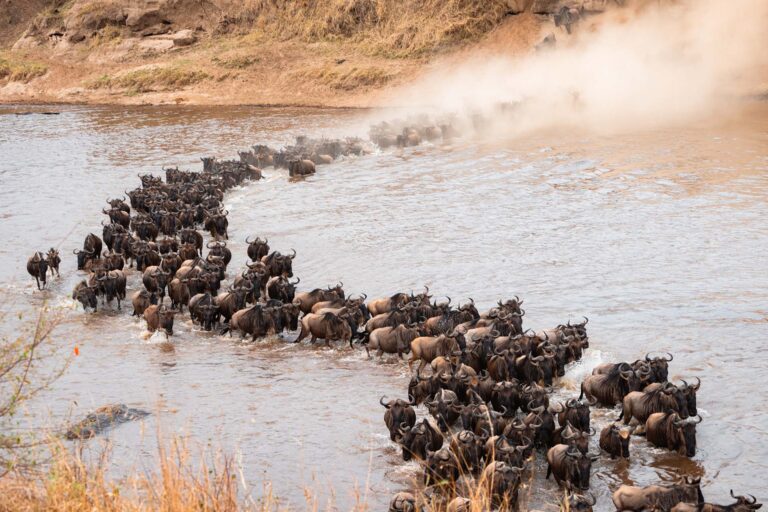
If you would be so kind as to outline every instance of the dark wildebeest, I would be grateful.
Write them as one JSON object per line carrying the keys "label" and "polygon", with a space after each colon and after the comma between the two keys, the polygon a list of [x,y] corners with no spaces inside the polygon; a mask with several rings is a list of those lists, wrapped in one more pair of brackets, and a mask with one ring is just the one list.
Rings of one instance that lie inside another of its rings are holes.
{"label": "dark wildebeest", "polygon": [[27,270],[30,275],[36,279],[37,286],[39,290],[45,289],[48,267],[48,263],[44,253],[38,251],[31,257],[27,260]]}
{"label": "dark wildebeest", "polygon": [[474,473],[478,471],[483,467],[485,460],[485,444],[489,437],[488,432],[478,435],[469,430],[463,430],[450,437],[450,449],[458,461],[461,469],[464,472]]}
{"label": "dark wildebeest", "polygon": [[151,305],[144,311],[143,316],[147,324],[147,329],[151,332],[161,329],[169,336],[173,334],[173,323],[176,312],[168,309],[162,305]]}
{"label": "dark wildebeest", "polygon": [[402,491],[395,494],[390,502],[388,512],[419,512],[420,509],[417,505],[417,498],[411,493]]}
{"label": "dark wildebeest", "polygon": [[628,363],[622,363],[610,369],[610,372],[605,374],[595,374],[587,376],[582,383],[581,388],[580,400],[586,395],[590,401],[595,399],[603,406],[611,407],[621,402],[628,393],[634,391],[638,391],[641,387],[641,378],[632,368]]}
{"label": "dark wildebeest", "polygon": [[425,467],[425,484],[427,485],[445,482],[451,483],[456,481],[460,474],[458,462],[453,455],[448,446],[444,446],[435,452],[428,450]]}
{"label": "dark wildebeest", "polygon": [[572,31],[572,26],[576,24],[581,18],[581,12],[578,8],[563,6],[558,12],[553,15],[556,28],[563,25],[569,35]]}
{"label": "dark wildebeest", "polygon": [[622,429],[619,425],[613,423],[603,428],[601,432],[599,440],[599,446],[604,450],[610,454],[612,459],[619,457],[627,459],[629,458],[630,431],[626,429]]}
{"label": "dark wildebeest", "polygon": [[399,441],[402,446],[402,456],[405,461],[409,461],[413,457],[422,460],[426,460],[427,451],[437,451],[442,447],[444,440],[438,429],[434,428],[427,418],[423,418],[419,423],[409,428],[406,423],[402,423],[399,427]]}
{"label": "dark wildebeest", "polygon": [[649,416],[646,422],[646,437],[649,442],[659,447],[667,448],[676,451],[682,455],[689,457],[694,457],[696,449],[696,425],[703,420],[700,416],[684,419],[679,416],[676,412],[668,412],[666,413],[655,413]]}
{"label": "dark wildebeest", "polygon": [[52,278],[55,273],[60,278],[59,267],[61,261],[58,250],[50,248],[47,254],[46,260],[51,272]]}
{"label": "dark wildebeest", "polygon": [[244,241],[248,244],[247,253],[248,257],[253,261],[259,261],[265,256],[269,254],[269,250],[268,239],[261,240],[258,236],[254,241],[249,241],[249,237]]}
{"label": "dark wildebeest", "polygon": [[548,466],[546,476],[547,480],[552,473],[558,484],[563,485],[564,482],[568,482],[574,487],[583,490],[588,490],[589,486],[591,467],[592,461],[597,459],[597,455],[585,454],[572,447],[562,444],[558,444],[549,449],[547,453]]}
{"label": "dark wildebeest", "polygon": [[230,331],[230,335],[233,330],[238,330],[244,335],[251,335],[253,342],[259,337],[265,336],[274,330],[274,319],[269,308],[264,307],[260,304],[258,304],[235,312],[230,320],[228,328],[225,328],[223,332]]}
{"label": "dark wildebeest", "polygon": [[234,313],[245,308],[247,295],[253,290],[253,284],[249,283],[245,283],[239,287],[231,287],[225,292],[218,294],[215,299],[215,304],[218,308],[220,314],[225,322],[229,322]]}
{"label": "dark wildebeest", "polygon": [[310,160],[303,159],[301,160],[292,160],[288,161],[289,176],[293,177],[304,176],[310,175],[315,173],[316,171],[315,163]]}
{"label": "dark wildebeest", "polygon": [[617,510],[626,511],[642,512],[650,509],[654,505],[663,510],[669,511],[679,503],[687,503],[704,504],[704,499],[700,487],[700,478],[686,477],[677,484],[664,486],[654,485],[641,488],[627,485],[622,485],[613,493],[612,500]]}
{"label": "dark wildebeest", "polygon": [[83,245],[83,249],[79,251],[75,249],[73,252],[77,257],[77,270],[84,270],[89,261],[99,259],[102,249],[102,241],[94,234],[90,233],[86,237]]}
{"label": "dark wildebeest", "polygon": [[654,413],[673,411],[679,413],[684,419],[689,416],[686,397],[683,391],[670,382],[664,384],[654,383],[646,386],[644,390],[631,392],[624,397],[622,411],[619,419],[623,419],[624,424],[629,424],[634,417],[640,424],[644,424],[650,415]]}
{"label": "dark wildebeest", "polygon": [[91,308],[95,311],[97,311],[97,297],[96,293],[98,289],[98,285],[89,286],[85,280],[82,280],[74,289],[72,294],[73,300],[79,301],[82,305],[84,309]]}
{"label": "dark wildebeest", "polygon": [[[261,261],[265,266],[270,276],[276,276],[283,275],[287,277],[293,277],[292,264],[293,260],[296,256],[296,251],[292,249],[292,255],[283,255],[279,252],[275,251],[262,258]],[[341,298],[344,298],[342,293]]]}
{"label": "dark wildebeest", "polygon": [[98,278],[99,285],[104,295],[106,302],[111,303],[113,299],[117,299],[118,309],[121,309],[121,301],[125,299],[126,295],[126,275],[120,270],[112,270],[107,272],[102,276]]}
{"label": "dark wildebeest", "polygon": [[216,324],[218,324],[220,315],[218,306],[215,303],[215,298],[208,292],[195,294],[190,300],[188,306],[191,318],[199,323],[204,330],[211,331]]}
{"label": "dark wildebeest", "polygon": [[400,399],[384,401],[384,395],[380,400],[380,404],[387,409],[384,415],[384,421],[389,431],[391,441],[398,441],[400,437],[400,431],[401,425],[409,427],[414,427],[416,420],[416,414],[413,406],[416,404],[412,401],[408,402]]}
{"label": "dark wildebeest", "polygon": [[518,500],[518,494],[522,478],[521,477],[524,466],[518,467],[512,466],[502,461],[496,461],[487,465],[483,470],[481,480],[487,487],[487,491],[493,504],[503,510],[515,510]]}

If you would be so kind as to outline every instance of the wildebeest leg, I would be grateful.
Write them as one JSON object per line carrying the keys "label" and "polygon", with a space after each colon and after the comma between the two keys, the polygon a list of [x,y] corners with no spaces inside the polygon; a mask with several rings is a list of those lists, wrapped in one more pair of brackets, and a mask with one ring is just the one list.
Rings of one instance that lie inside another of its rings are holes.
{"label": "wildebeest leg", "polygon": [[37,276],[35,276],[37,286],[38,290],[41,290],[40,285],[40,284],[39,280]]}
{"label": "wildebeest leg", "polygon": [[547,469],[547,471],[545,479],[547,479],[547,481],[552,473],[552,469],[550,464],[548,464]]}
{"label": "wildebeest leg", "polygon": [[118,310],[121,310],[121,300],[118,296],[117,300],[118,306]]}
{"label": "wildebeest leg", "polygon": [[298,343],[307,336],[307,333],[304,327],[303,322],[302,324],[299,335],[295,341],[294,339],[294,343]]}
{"label": "wildebeest leg", "polygon": [[418,376],[423,369],[425,365],[425,361],[422,359],[419,364],[418,368],[417,369],[417,374]]}

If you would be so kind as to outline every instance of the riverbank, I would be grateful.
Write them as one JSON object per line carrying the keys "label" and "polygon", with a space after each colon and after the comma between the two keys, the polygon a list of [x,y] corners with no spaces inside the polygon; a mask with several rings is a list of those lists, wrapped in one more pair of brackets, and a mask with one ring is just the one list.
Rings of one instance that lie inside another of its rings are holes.
{"label": "riverbank", "polygon": [[138,1],[127,7],[110,0],[77,0],[66,2],[41,1],[14,8],[15,1],[0,7],[0,19],[8,19],[10,29],[0,39],[0,103],[23,103],[251,105],[362,107],[384,104],[381,91],[412,81],[441,58],[480,42],[487,34],[513,26],[518,38],[523,28],[529,34],[523,46],[529,49],[539,38],[540,26],[547,23],[546,14],[535,15],[498,0],[490,2],[421,0],[401,3],[368,0],[313,2],[308,6],[279,8],[257,2],[196,2]]}

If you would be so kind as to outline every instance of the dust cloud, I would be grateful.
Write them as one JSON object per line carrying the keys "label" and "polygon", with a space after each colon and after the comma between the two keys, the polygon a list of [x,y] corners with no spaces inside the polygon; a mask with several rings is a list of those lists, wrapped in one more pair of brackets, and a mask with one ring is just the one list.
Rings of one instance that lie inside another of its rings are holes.
{"label": "dust cloud", "polygon": [[598,15],[585,15],[571,35],[551,24],[542,25],[540,39],[552,32],[558,41],[554,47],[530,51],[526,56],[514,58],[495,48],[493,54],[480,47],[459,62],[446,63],[393,94],[393,101],[412,115],[428,112],[437,117],[453,114],[468,125],[505,137],[554,128],[589,130],[601,133],[612,133],[690,123],[723,115],[747,95],[766,90],[768,72],[768,0],[649,0],[615,8]]}

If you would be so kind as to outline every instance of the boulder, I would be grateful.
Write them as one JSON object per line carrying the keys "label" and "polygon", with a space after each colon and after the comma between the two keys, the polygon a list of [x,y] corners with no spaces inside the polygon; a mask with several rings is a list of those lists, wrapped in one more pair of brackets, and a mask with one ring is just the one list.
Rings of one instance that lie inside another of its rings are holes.
{"label": "boulder", "polygon": [[141,31],[140,34],[142,37],[146,37],[156,35],[160,35],[169,33],[172,30],[170,25],[162,23],[158,24],[155,24]]}
{"label": "boulder", "polygon": [[149,27],[160,23],[163,21],[163,17],[159,9],[131,9],[128,12],[125,22],[130,29],[136,32],[141,31]]}
{"label": "boulder", "polygon": [[177,32],[172,35],[172,38],[174,45],[179,47],[188,46],[194,44],[197,40],[197,38],[193,31],[189,29],[185,29]]}

